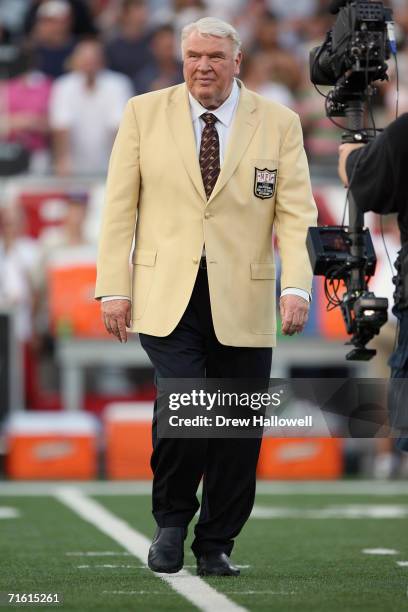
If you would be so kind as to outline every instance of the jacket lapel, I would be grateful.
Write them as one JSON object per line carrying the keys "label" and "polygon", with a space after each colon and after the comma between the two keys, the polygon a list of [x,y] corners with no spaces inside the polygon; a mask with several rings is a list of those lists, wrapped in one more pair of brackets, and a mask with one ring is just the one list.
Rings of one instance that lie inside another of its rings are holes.
{"label": "jacket lapel", "polygon": [[233,124],[223,164],[219,176],[212,193],[208,201],[208,205],[223,188],[231,177],[245,152],[256,130],[259,120],[256,110],[256,105],[253,97],[240,81],[238,80],[240,88],[240,97]]}
{"label": "jacket lapel", "polygon": [[201,174],[197,152],[194,132],[189,103],[187,87],[183,84],[175,90],[167,108],[169,124],[174,141],[181,156],[185,167],[194,186],[205,203],[207,201]]}

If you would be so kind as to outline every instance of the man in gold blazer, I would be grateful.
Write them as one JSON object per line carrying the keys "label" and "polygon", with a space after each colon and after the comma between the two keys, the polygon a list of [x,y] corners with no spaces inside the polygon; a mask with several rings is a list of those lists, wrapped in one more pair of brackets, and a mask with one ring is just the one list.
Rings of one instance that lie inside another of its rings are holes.
{"label": "man in gold blazer", "polygon": [[[276,342],[275,265],[272,235],[275,230],[281,257],[281,313],[283,334],[301,333],[307,320],[312,276],[305,244],[307,228],[317,222],[299,116],[287,108],[247,90],[237,78],[243,53],[236,29],[217,19],[205,18],[183,28],[182,41],[185,84],[129,99],[111,154],[99,247],[95,298],[102,299],[102,314],[107,330],[123,342],[127,340],[127,329],[138,334],[159,378],[269,378],[273,348]],[[199,575],[239,575],[229,558],[235,539],[251,513],[255,492],[255,474],[261,439],[167,439],[157,437],[157,422],[153,418],[153,513],[158,526],[149,554],[149,567],[156,572],[178,572],[183,565],[183,547],[188,525],[199,507],[195,493],[203,478],[202,502],[193,545]]]}

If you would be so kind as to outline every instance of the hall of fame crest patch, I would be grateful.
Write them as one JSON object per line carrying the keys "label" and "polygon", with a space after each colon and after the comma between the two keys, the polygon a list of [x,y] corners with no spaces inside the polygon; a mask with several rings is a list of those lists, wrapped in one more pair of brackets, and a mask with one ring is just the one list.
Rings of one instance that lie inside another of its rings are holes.
{"label": "hall of fame crest patch", "polygon": [[255,196],[261,199],[265,199],[272,198],[275,192],[277,170],[270,170],[266,168],[260,169],[255,167],[254,190]]}

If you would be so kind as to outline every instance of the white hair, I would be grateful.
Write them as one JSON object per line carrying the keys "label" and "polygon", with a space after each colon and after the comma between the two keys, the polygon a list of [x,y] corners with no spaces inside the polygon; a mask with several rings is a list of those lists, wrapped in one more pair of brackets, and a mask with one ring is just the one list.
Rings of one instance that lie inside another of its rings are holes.
{"label": "white hair", "polygon": [[220,19],[211,17],[205,17],[186,25],[183,29],[181,35],[181,40],[182,52],[184,56],[184,44],[189,35],[194,32],[198,32],[200,35],[209,36],[213,36],[223,38],[228,38],[232,41],[234,58],[236,58],[241,49],[242,43],[237,30],[230,24]]}

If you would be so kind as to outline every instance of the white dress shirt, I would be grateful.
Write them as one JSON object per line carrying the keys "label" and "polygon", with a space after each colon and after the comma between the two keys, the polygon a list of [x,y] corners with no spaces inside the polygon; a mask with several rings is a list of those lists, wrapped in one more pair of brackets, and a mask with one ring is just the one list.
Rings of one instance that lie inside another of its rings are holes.
{"label": "white dress shirt", "polygon": [[[239,100],[240,90],[235,79],[233,85],[230,95],[219,108],[210,111],[204,107],[189,93],[190,108],[195,136],[196,141],[197,155],[199,155],[201,144],[201,138],[205,123],[200,116],[205,113],[210,112],[219,119],[215,124],[219,138],[220,166],[222,166],[225,156],[226,149],[231,132],[232,125],[235,115]],[[310,300],[309,294],[304,290],[290,287],[282,289],[281,296],[288,294],[298,295],[308,301]],[[116,299],[129,299],[127,296],[110,296],[102,297],[102,301],[106,301]],[[202,253],[205,254],[204,248]]]}
{"label": "white dress shirt", "polygon": [[189,93],[190,108],[192,117],[196,142],[197,154],[199,157],[202,133],[205,126],[205,122],[201,117],[202,114],[210,112],[219,120],[215,124],[219,137],[220,167],[224,163],[226,149],[231,132],[231,128],[238,104],[239,100],[239,88],[237,83],[234,79],[232,90],[229,96],[219,108],[210,111],[204,107]]}

